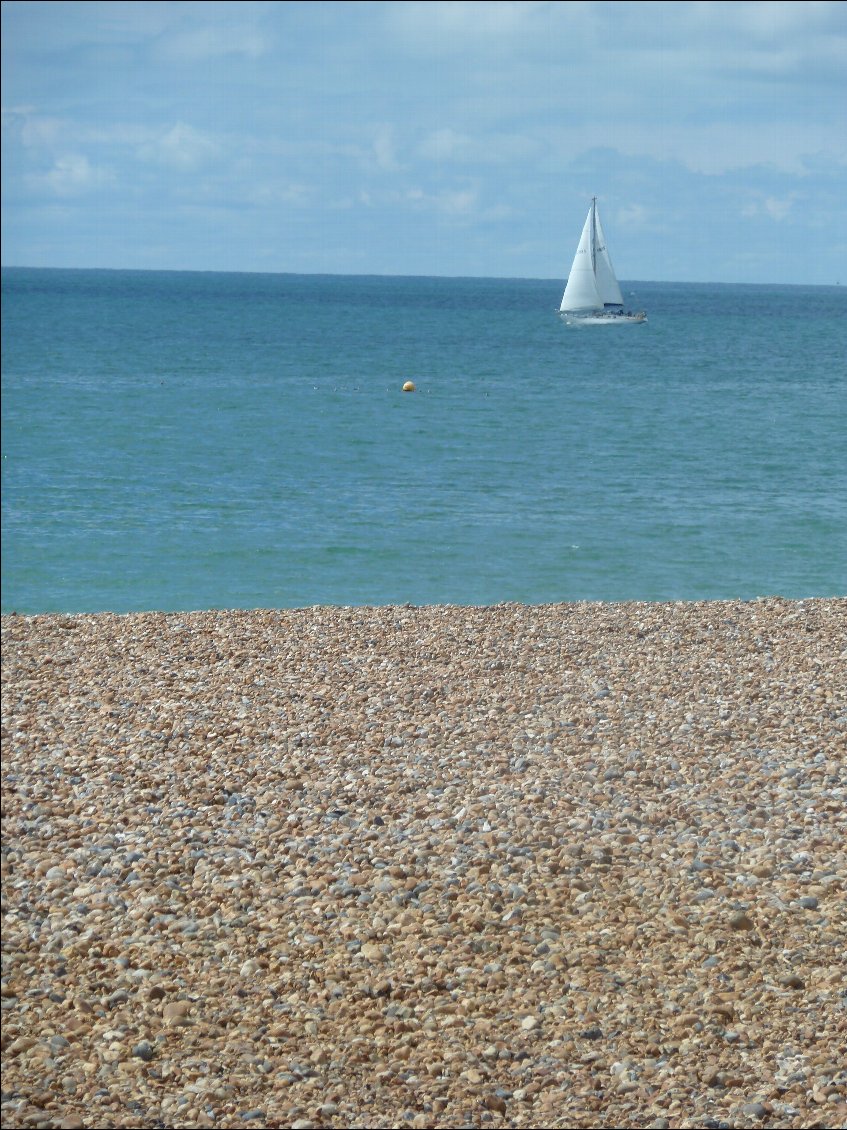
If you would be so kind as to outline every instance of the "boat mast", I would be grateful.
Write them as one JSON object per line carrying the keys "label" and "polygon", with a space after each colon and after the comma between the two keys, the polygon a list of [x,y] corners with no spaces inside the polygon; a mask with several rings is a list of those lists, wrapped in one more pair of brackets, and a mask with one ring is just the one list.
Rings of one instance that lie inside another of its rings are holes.
{"label": "boat mast", "polygon": [[596,236],[596,196],[592,196],[591,217],[592,221],[591,226],[591,255],[592,271],[596,280],[596,245],[597,241]]}

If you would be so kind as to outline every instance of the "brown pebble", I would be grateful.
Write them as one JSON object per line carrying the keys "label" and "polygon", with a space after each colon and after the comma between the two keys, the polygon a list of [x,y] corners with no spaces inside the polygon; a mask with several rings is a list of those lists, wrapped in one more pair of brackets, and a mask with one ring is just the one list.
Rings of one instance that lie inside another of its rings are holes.
{"label": "brown pebble", "polygon": [[847,600],[752,601],[310,609],[3,617],[3,1125],[204,1126],[517,1126],[697,1125],[758,1117],[796,1127],[836,1122],[841,1082],[835,1049],[845,920],[844,645]]}

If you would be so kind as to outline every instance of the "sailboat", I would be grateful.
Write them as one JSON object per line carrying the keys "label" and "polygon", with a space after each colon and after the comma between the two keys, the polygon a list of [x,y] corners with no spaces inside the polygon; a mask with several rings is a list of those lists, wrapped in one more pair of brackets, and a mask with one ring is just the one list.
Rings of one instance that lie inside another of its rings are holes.
{"label": "sailboat", "polygon": [[560,312],[570,324],[638,324],[646,322],[646,314],[643,310],[637,313],[625,312],[622,294],[609,255],[597,207],[596,197],[593,197],[560,306]]}

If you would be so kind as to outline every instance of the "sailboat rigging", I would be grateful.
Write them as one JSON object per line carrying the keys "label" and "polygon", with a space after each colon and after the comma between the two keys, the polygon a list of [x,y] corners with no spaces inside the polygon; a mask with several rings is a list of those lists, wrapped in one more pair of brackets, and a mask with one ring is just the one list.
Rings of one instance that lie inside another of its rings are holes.
{"label": "sailboat rigging", "polygon": [[609,255],[597,207],[597,198],[593,197],[560,306],[560,312],[570,324],[638,324],[646,322],[646,314],[643,310],[637,313],[625,312],[622,294]]}

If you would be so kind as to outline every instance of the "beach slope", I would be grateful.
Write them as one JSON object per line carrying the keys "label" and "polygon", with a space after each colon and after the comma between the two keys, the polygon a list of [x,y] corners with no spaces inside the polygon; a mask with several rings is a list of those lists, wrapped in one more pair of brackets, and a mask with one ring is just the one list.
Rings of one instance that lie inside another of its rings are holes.
{"label": "beach slope", "polygon": [[833,1126],[845,1123],[844,947],[847,936],[847,702],[844,655],[847,600],[404,607],[3,617],[3,1125],[10,1127],[578,1127]]}

